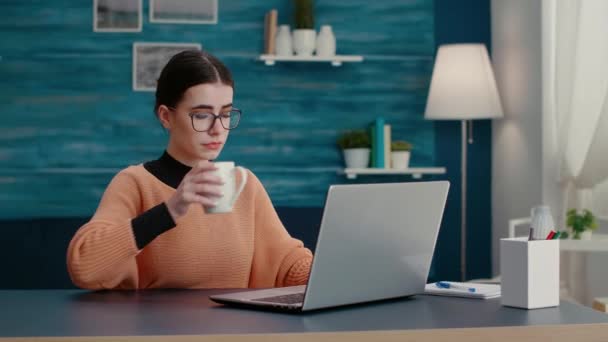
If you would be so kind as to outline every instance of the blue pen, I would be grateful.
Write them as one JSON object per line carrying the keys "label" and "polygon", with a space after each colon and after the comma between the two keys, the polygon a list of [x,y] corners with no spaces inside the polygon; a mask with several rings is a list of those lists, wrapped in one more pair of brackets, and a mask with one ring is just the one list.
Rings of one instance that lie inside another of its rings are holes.
{"label": "blue pen", "polygon": [[462,290],[474,293],[477,290],[474,288],[456,284],[448,283],[450,282],[438,281],[440,282],[436,282],[436,287],[448,289],[450,288]]}

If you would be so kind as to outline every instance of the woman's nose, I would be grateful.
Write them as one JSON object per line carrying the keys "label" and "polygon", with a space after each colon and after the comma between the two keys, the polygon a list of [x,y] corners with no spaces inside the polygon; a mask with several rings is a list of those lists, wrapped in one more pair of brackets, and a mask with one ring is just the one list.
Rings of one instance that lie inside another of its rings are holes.
{"label": "woman's nose", "polygon": [[220,118],[216,118],[213,123],[209,130],[209,132],[215,135],[216,135],[222,132],[222,130],[224,130],[223,126],[222,126]]}

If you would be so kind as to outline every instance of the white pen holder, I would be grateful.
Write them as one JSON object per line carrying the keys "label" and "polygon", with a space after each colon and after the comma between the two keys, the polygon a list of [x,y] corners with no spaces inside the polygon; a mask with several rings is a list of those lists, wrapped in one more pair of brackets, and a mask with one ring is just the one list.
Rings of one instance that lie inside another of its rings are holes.
{"label": "white pen holder", "polygon": [[528,309],[532,309],[559,306],[559,240],[534,240],[529,242],[527,238],[521,238],[505,238],[500,241],[501,298],[502,305]]}

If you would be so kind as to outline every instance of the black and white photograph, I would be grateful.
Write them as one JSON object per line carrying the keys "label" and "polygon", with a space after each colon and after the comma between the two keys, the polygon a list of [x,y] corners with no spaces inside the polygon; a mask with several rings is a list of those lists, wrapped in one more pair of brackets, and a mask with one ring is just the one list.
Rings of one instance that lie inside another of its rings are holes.
{"label": "black and white photograph", "polygon": [[148,42],[144,43],[140,42],[133,44],[133,67],[132,71],[133,83],[133,90],[138,91],[155,91],[158,78],[162,69],[172,56],[182,51],[194,49],[201,50],[202,48],[201,44],[193,43],[152,43]]}
{"label": "black and white photograph", "polygon": [[142,0],[93,0],[93,30],[96,32],[142,32]]}
{"label": "black and white photograph", "polygon": [[151,23],[171,23],[194,24],[217,24],[218,18],[218,0],[150,0],[149,13]]}

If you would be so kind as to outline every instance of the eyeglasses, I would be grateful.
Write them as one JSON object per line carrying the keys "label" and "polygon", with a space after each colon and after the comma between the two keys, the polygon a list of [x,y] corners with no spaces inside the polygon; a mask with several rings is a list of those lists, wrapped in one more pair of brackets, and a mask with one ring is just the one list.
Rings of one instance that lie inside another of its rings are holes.
{"label": "eyeglasses", "polygon": [[[221,124],[224,129],[230,130],[235,128],[238,126],[242,113],[240,109],[233,108],[230,112],[221,113],[218,115],[212,113],[204,112],[193,112],[188,114],[191,118],[192,126],[195,131],[200,132],[205,132],[210,130],[214,125],[216,120],[219,119]],[[169,107],[170,109],[175,110],[175,108]]]}

